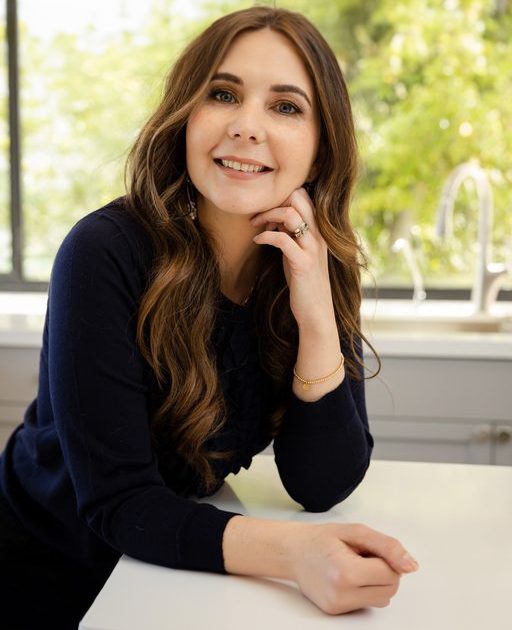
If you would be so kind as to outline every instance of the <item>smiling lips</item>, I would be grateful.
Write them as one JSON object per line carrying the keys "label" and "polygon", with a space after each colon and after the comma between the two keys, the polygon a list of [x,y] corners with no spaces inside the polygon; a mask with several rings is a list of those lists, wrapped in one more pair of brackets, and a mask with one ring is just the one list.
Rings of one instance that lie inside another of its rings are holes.
{"label": "smiling lips", "polygon": [[250,158],[245,158],[240,156],[232,155],[217,156],[213,159],[223,162],[225,166],[234,166],[226,163],[235,163],[237,168],[240,170],[245,170],[241,167],[255,167],[262,168],[265,170],[274,170],[264,163],[254,159]]}
{"label": "smiling lips", "polygon": [[[242,163],[229,160],[223,160],[219,159],[214,159],[214,161],[224,174],[232,178],[239,179],[255,179],[273,171],[266,166],[261,171],[255,170],[248,170],[240,169],[241,166],[249,167],[249,163]],[[254,164],[250,166],[254,169]],[[224,166],[223,161],[226,165]]]}

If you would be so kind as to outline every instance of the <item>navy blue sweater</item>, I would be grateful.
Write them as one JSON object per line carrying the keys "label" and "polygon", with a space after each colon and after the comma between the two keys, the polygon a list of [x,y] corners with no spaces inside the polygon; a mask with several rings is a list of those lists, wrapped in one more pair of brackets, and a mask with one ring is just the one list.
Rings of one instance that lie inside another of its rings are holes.
{"label": "navy blue sweater", "polygon": [[[236,514],[193,499],[201,496],[199,479],[186,461],[167,453],[162,459],[150,443],[149,419],[159,403],[155,377],[136,346],[135,333],[137,307],[148,280],[151,258],[149,240],[143,229],[124,209],[120,199],[78,220],[61,244],[52,269],[41,353],[38,392],[0,456],[0,491],[25,528],[50,547],[89,566],[116,561],[124,553],[138,559],[168,567],[225,572],[221,538],[228,520]],[[275,460],[282,483],[291,497],[309,511],[325,511],[348,496],[363,479],[369,463],[373,445],[365,408],[364,381],[352,381],[347,375],[341,384],[315,402],[304,402],[291,391],[281,431],[274,441]],[[263,419],[270,403],[267,393],[272,388],[259,364],[252,301],[242,307],[219,294],[218,323],[212,333],[217,354],[219,374],[228,409],[228,419],[221,431],[209,443],[209,449],[235,449],[234,458],[214,463],[220,486],[228,474],[250,466],[252,457],[270,443]]]}

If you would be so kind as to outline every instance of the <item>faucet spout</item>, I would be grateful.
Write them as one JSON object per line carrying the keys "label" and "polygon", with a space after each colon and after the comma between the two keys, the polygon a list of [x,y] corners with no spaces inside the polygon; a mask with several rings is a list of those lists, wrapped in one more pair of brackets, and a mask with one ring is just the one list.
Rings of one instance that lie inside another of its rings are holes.
{"label": "faucet spout", "polygon": [[475,161],[469,161],[456,167],[449,176],[443,188],[437,214],[436,232],[438,236],[443,238],[453,233],[453,211],[456,197],[463,182],[468,178],[474,180],[479,203],[478,250],[471,299],[475,313],[487,313],[497,296],[499,289],[499,279],[504,277],[510,270],[508,266],[490,263],[490,248],[493,206],[492,190],[486,172]]}
{"label": "faucet spout", "polygon": [[424,286],[423,279],[410,242],[405,238],[401,237],[401,238],[396,239],[392,246],[392,251],[396,253],[398,252],[402,252],[405,258],[407,264],[411,272],[414,287],[413,296],[413,304],[417,307],[426,299],[426,293]]}
{"label": "faucet spout", "polygon": [[481,290],[481,294],[483,299],[483,307],[481,312],[489,312],[492,304],[496,301],[500,288],[501,282],[508,274],[512,274],[512,266],[501,263],[489,263],[485,274],[483,278],[483,282]]}

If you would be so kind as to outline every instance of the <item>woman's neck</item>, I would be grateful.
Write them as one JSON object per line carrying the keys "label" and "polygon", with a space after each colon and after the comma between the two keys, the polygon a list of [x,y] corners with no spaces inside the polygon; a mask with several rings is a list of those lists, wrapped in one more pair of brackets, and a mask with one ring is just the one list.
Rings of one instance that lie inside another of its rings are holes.
{"label": "woman's neck", "polygon": [[260,272],[259,268],[263,253],[261,246],[255,243],[252,239],[262,228],[255,228],[249,223],[250,217],[246,215],[242,216],[224,212],[200,203],[198,209],[198,221],[214,235],[217,246],[218,261],[221,280],[221,292],[233,302],[241,303],[248,298]]}

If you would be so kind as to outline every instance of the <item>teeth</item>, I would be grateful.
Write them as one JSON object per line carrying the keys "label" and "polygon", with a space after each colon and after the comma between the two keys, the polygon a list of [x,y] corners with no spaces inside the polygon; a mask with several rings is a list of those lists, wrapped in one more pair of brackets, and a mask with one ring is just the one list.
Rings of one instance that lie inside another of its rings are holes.
{"label": "teeth", "polygon": [[237,170],[245,172],[260,172],[264,170],[264,167],[250,164],[240,163],[234,161],[222,160],[221,161],[224,166]]}

